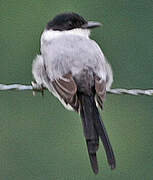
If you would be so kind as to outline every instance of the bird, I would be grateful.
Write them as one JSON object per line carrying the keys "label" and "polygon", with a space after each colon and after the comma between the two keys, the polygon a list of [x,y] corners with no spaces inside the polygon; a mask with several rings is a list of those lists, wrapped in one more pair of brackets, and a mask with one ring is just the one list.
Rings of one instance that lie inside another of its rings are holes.
{"label": "bird", "polygon": [[79,14],[72,12],[68,12],[56,15],[53,19],[48,22],[41,35],[41,41],[40,54],[33,60],[32,71],[33,76],[37,84],[47,89],[69,110],[73,110],[79,114],[82,120],[83,132],[85,138],[86,144],[92,170],[96,175],[99,171],[99,168],[96,154],[99,148],[99,139],[101,140],[105,150],[108,163],[111,169],[115,169],[116,165],[115,156],[105,127],[99,112],[98,108],[103,109],[103,106],[106,95],[106,91],[110,88],[113,81],[113,75],[111,67],[98,44],[93,40],[90,37],[91,30],[102,25],[101,23],[94,21],[88,21]]}

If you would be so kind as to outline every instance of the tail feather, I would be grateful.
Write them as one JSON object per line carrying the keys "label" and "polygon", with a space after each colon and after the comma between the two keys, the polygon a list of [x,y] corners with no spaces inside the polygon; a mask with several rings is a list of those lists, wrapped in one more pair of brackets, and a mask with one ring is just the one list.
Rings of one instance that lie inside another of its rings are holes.
{"label": "tail feather", "polygon": [[96,153],[89,153],[89,155],[91,166],[93,170],[94,173],[97,174],[98,174],[99,168],[98,170],[98,165]]}
{"label": "tail feather", "polygon": [[98,172],[98,164],[96,154],[97,151],[99,146],[99,136],[104,146],[106,153],[108,162],[112,169],[116,168],[115,167],[115,159],[111,144],[110,143],[106,130],[102,121],[100,117],[100,115],[96,106],[95,99],[94,101],[94,96],[90,96],[81,94],[79,97],[80,103],[81,104],[80,111],[80,115],[81,115],[84,132],[85,137],[89,156],[91,165],[92,168],[94,173],[97,174]]}
{"label": "tail feather", "polygon": [[92,112],[92,106],[90,106],[90,102],[88,102],[89,100],[86,96],[80,95],[79,99],[80,99],[81,106],[80,109],[80,113],[82,120],[83,127],[84,131],[84,133],[86,140],[87,147],[90,160],[91,166],[93,170],[93,171],[96,175],[98,172],[98,164],[97,160],[96,151],[98,150],[99,144],[99,137],[97,133],[93,123]]}
{"label": "tail feather", "polygon": [[113,150],[111,145],[109,139],[106,129],[103,122],[102,121],[97,107],[96,106],[95,100],[92,98],[91,98],[93,106],[94,106],[93,110],[94,116],[94,123],[96,130],[100,137],[106,152],[108,162],[111,167],[111,169],[114,169],[116,166],[115,158]]}

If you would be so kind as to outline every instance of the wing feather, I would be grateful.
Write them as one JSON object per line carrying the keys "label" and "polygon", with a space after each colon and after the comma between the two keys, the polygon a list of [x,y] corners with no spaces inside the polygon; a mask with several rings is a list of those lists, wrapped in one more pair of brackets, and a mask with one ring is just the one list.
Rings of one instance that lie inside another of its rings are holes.
{"label": "wing feather", "polygon": [[95,83],[96,97],[98,104],[99,105],[102,110],[103,108],[103,103],[105,99],[106,95],[106,82],[98,77],[96,75],[95,79]]}
{"label": "wing feather", "polygon": [[59,95],[65,102],[67,104],[71,105],[74,109],[74,110],[78,111],[79,107],[79,103],[77,95],[77,86],[73,78],[71,73],[67,74],[60,78],[53,81],[52,80],[52,84],[54,88]]}

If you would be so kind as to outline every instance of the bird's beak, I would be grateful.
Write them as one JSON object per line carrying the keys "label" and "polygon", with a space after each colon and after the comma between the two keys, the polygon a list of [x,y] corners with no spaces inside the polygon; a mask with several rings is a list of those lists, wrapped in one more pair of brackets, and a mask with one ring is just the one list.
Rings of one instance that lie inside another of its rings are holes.
{"label": "bird's beak", "polygon": [[98,22],[92,21],[88,21],[87,23],[81,26],[81,28],[85,29],[89,29],[102,26],[102,24]]}

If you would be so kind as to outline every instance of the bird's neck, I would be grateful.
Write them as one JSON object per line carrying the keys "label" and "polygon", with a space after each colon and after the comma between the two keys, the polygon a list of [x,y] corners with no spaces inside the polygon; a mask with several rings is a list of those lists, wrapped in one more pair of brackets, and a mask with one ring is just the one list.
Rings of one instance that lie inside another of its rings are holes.
{"label": "bird's neck", "polygon": [[90,34],[90,30],[86,29],[77,28],[75,29],[65,31],[45,30],[44,31],[42,34],[41,39],[41,41],[52,41],[50,40],[60,37],[58,36],[67,35],[73,35],[82,36],[86,38],[89,38]]}

